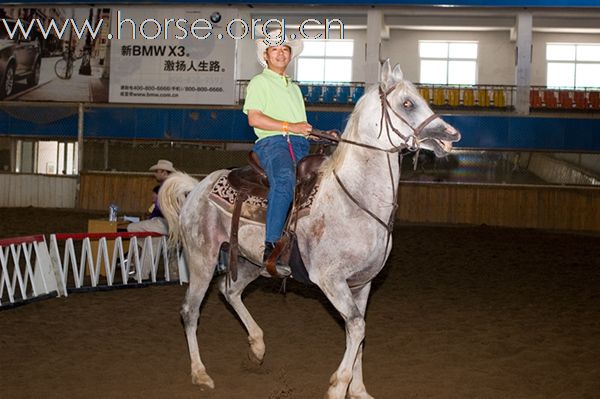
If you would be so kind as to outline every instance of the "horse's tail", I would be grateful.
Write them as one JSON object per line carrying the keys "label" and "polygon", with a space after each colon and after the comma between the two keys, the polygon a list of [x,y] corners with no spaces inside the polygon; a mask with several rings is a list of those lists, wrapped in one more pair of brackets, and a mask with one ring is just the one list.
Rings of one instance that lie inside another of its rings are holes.
{"label": "horse's tail", "polygon": [[198,180],[182,172],[173,172],[162,185],[159,191],[158,201],[160,210],[167,221],[169,229],[169,242],[174,243],[178,242],[180,233],[179,230],[179,216],[187,195],[192,191],[199,182]]}

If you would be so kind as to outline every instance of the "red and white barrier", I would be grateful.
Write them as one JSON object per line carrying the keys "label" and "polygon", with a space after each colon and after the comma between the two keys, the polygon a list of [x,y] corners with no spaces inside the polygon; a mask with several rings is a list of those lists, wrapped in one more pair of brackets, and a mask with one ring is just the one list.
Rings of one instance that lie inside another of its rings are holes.
{"label": "red and white barrier", "polygon": [[[50,247],[49,251],[53,269],[57,272],[60,295],[68,295],[68,288],[79,289],[89,287],[124,285],[148,282],[148,283],[167,282],[179,279],[180,283],[187,281],[187,273],[184,263],[178,255],[175,262],[170,262],[166,240],[166,237],[155,233],[143,232],[127,233],[92,233],[70,234],[54,234],[50,236]],[[64,242],[62,257],[60,251],[60,242]],[[125,245],[128,239],[128,252]]]}
{"label": "red and white barrier", "polygon": [[166,237],[155,233],[142,232],[128,233],[116,233],[51,234],[48,246],[43,235],[39,235],[6,239],[0,239],[0,308],[22,303],[46,295],[67,296],[68,290],[168,282],[177,280],[181,283],[188,282],[188,273],[186,265],[178,250],[171,257],[168,251]]}
{"label": "red and white barrier", "polygon": [[0,239],[0,307],[22,302],[46,295],[57,293],[58,289],[55,276],[51,268],[51,264],[47,246],[43,235],[30,236],[5,239]]}

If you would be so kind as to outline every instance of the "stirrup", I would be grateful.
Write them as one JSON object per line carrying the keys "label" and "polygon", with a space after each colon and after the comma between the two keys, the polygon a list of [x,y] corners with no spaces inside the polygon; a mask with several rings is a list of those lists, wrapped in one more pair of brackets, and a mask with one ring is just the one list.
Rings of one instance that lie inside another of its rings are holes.
{"label": "stirrup", "polygon": [[264,277],[275,277],[286,278],[291,277],[291,269],[289,266],[285,265],[277,264],[275,268],[278,274],[277,276],[272,276],[269,272],[266,267],[266,265],[263,265],[260,270],[260,275]]}

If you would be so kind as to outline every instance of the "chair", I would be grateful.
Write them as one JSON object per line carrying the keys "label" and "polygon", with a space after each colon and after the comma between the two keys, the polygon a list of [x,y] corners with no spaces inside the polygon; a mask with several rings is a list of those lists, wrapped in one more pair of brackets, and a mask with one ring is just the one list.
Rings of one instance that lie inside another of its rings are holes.
{"label": "chair", "polygon": [[584,110],[588,108],[588,100],[584,91],[574,91],[574,98],[575,108],[579,110]]}
{"label": "chair", "polygon": [[542,101],[539,90],[533,89],[530,92],[530,108],[534,109],[541,108],[542,108]]}
{"label": "chair", "polygon": [[303,96],[304,100],[307,101],[309,92],[309,86],[304,84],[300,84],[299,87]]}
{"label": "chair", "polygon": [[430,93],[430,88],[426,87],[420,87],[419,90],[420,95],[421,95],[426,102],[429,103],[431,102]]}
{"label": "chair", "polygon": [[440,106],[445,105],[446,101],[445,96],[445,90],[442,88],[434,88],[433,91],[433,105],[435,105]]}
{"label": "chair", "polygon": [[483,107],[489,107],[490,103],[490,99],[488,90],[485,88],[481,88],[477,90],[477,102],[478,106]]}
{"label": "chair", "polygon": [[573,100],[571,97],[571,91],[569,90],[561,90],[560,89],[559,94],[560,107],[564,109],[572,109],[573,107]]}
{"label": "chair", "polygon": [[350,92],[350,87],[346,85],[338,86],[336,94],[334,98],[334,102],[344,104],[349,102]]}
{"label": "chair", "polygon": [[351,101],[352,103],[356,103],[364,93],[364,89],[365,90],[363,86],[358,86],[354,88],[354,90],[352,94]]}
{"label": "chair", "polygon": [[474,93],[472,89],[464,89],[463,92],[463,105],[471,107],[474,106]]}
{"label": "chair", "polygon": [[334,102],[334,97],[336,94],[337,87],[329,85],[325,85],[323,86],[322,87],[322,97],[321,102],[329,104]]}
{"label": "chair", "polygon": [[544,106],[547,108],[557,108],[558,106],[556,94],[556,91],[552,90],[545,90],[544,93]]}
{"label": "chair", "polygon": [[460,90],[455,88],[453,88],[447,90],[448,94],[448,105],[452,106],[453,107],[458,107],[460,104]]}
{"label": "chair", "polygon": [[494,107],[504,108],[506,105],[505,98],[505,94],[503,89],[494,89],[493,94]]}
{"label": "chair", "polygon": [[321,86],[313,85],[311,85],[309,89],[308,96],[306,100],[309,103],[318,103],[320,99],[321,95]]}
{"label": "chair", "polygon": [[596,91],[591,91],[593,92],[589,92],[589,99],[590,107],[593,109],[600,109],[600,92]]}

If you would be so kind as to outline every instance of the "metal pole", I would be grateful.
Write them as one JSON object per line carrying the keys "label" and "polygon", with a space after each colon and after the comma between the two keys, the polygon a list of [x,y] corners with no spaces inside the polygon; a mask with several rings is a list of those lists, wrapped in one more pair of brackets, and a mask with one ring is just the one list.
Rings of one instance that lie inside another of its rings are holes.
{"label": "metal pole", "polygon": [[79,103],[78,108],[78,130],[77,128],[78,136],[78,176],[83,169],[84,153],[84,145],[83,141],[84,127],[84,108],[83,103]]}
{"label": "metal pole", "polygon": [[83,103],[78,103],[78,129],[77,127],[78,138],[77,155],[78,153],[77,172],[77,177],[76,192],[75,205],[78,209],[80,207],[81,173],[82,172],[84,163],[83,162],[84,147],[83,143],[84,123],[84,110]]}

